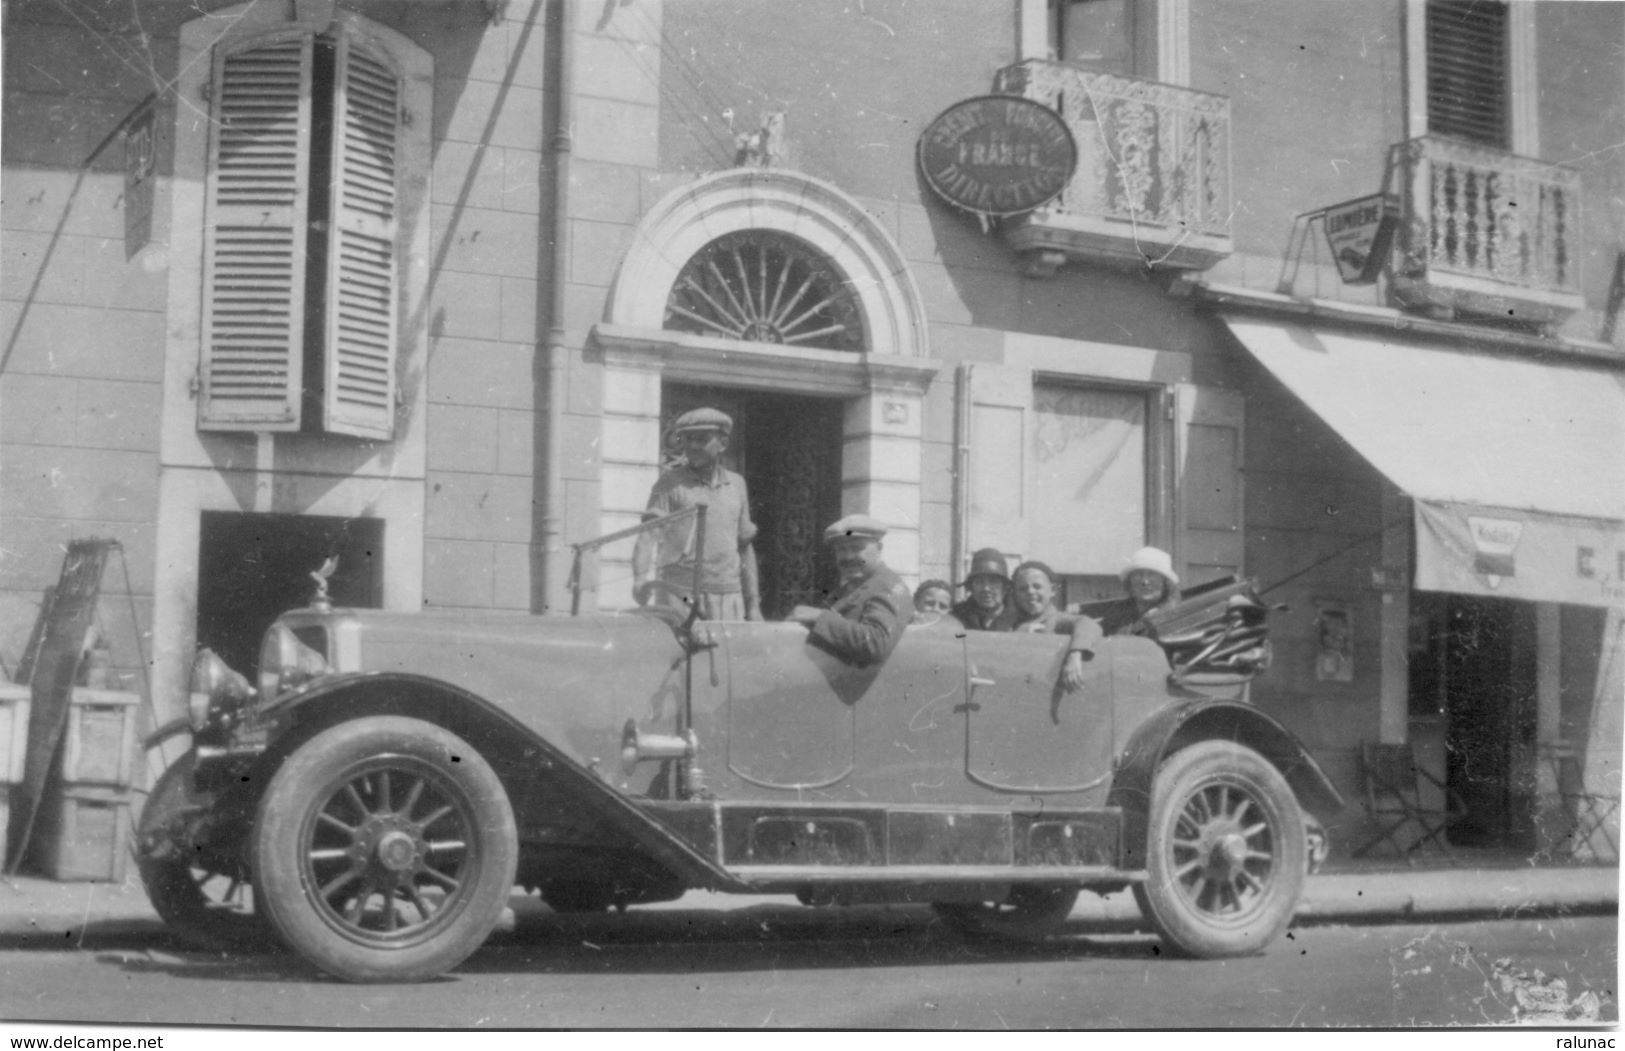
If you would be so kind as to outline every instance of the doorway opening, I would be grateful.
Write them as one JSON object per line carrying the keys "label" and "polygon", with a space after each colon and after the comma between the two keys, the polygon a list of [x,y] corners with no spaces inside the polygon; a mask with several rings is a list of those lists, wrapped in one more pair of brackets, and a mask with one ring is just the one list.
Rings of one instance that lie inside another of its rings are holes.
{"label": "doorway opening", "polygon": [[798,603],[822,605],[838,584],[834,567],[822,550],[822,529],[840,517],[843,404],[836,399],[683,384],[667,383],[662,388],[662,464],[672,464],[680,454],[670,429],[679,415],[705,405],[728,413],[735,425],[723,463],[745,478],[752,517],[759,529],[755,544],[760,573],[761,603],[765,619],[781,619]]}
{"label": "doorway opening", "polygon": [[382,519],[203,511],[200,530],[196,636],[198,647],[208,646],[233,669],[255,679],[262,635],[280,613],[309,604],[317,584],[310,576],[329,557],[337,556],[337,567],[328,582],[328,594],[335,605],[378,609],[382,604],[382,563],[384,523]]}
{"label": "doorway opening", "polygon": [[1535,849],[1536,768],[1536,634],[1533,603],[1463,595],[1413,592],[1411,616],[1420,637],[1412,650],[1410,698],[1413,715],[1423,711],[1440,713],[1443,719],[1447,785],[1465,803],[1466,814],[1448,830],[1448,841],[1457,846],[1525,850]]}

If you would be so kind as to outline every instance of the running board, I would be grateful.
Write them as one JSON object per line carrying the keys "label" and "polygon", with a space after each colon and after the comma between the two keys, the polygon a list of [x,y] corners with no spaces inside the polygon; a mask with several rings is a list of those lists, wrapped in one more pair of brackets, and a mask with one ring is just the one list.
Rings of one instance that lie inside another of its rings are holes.
{"label": "running board", "polygon": [[811,865],[742,865],[728,867],[729,874],[759,890],[787,890],[812,883],[873,884],[920,883],[924,884],[1001,883],[1104,883],[1144,882],[1148,878],[1145,870],[1127,871],[1105,866],[1061,866],[1044,868],[1009,866],[940,866],[918,865],[845,868]]}
{"label": "running board", "polygon": [[1070,810],[820,804],[704,803],[650,802],[642,804],[647,813],[695,851],[731,874],[750,872],[806,872],[805,878],[856,880],[897,879],[960,877],[962,873],[990,873],[994,879],[1076,879],[1090,877],[1122,878],[1122,810],[1116,807]]}

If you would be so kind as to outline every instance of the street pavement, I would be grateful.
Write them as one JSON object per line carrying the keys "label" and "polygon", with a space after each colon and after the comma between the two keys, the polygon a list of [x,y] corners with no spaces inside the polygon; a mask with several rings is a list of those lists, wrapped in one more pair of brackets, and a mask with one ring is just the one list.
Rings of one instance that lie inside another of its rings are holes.
{"label": "street pavement", "polygon": [[[1296,922],[1300,925],[1339,923],[1405,923],[1423,920],[1491,919],[1580,914],[1617,914],[1620,883],[1617,865],[1534,865],[1503,855],[1477,857],[1428,855],[1414,865],[1392,861],[1334,863],[1308,879]],[[71,937],[89,931],[100,933],[160,926],[132,864],[120,883],[58,882],[28,874],[0,876],[0,939],[47,934]],[[1125,891],[1103,897],[1084,893],[1070,917],[1070,925],[1133,930],[1142,922],[1131,895]],[[692,892],[676,901],[643,908],[726,912],[754,906],[794,905],[794,898]],[[532,898],[515,900],[519,921],[546,909]]]}

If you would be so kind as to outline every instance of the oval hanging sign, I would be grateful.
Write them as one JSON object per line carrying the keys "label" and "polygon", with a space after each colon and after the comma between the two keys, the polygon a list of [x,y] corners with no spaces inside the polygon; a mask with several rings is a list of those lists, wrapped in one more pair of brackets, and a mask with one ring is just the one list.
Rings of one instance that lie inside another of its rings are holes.
{"label": "oval hanging sign", "polygon": [[1072,133],[1059,115],[1042,104],[1019,96],[991,95],[968,99],[951,106],[932,121],[919,140],[918,155],[922,174],[934,191],[952,205],[988,216],[1007,216],[1033,210],[1062,192],[1077,167],[1077,148]]}

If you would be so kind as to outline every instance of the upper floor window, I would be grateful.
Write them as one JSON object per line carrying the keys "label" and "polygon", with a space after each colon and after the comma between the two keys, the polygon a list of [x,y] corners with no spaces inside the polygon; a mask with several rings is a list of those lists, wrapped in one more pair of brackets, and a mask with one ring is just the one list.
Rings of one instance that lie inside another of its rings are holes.
{"label": "upper floor window", "polygon": [[295,26],[216,45],[208,95],[210,114],[204,232],[200,430],[311,431],[388,440],[393,430],[401,282],[400,187],[406,173],[427,171],[421,136],[405,136],[401,61],[387,41],[340,21],[323,31]]}
{"label": "upper floor window", "polygon": [[1427,82],[1426,87],[1427,122],[1430,133],[1453,136],[1497,149],[1511,149],[1509,94],[1509,22],[1507,5],[1497,0],[1428,0],[1425,17]]}
{"label": "upper floor window", "polygon": [[1137,30],[1138,0],[1048,0],[1048,20],[1050,48],[1057,59],[1081,66],[1092,71],[1128,76],[1143,75],[1136,58],[1139,41]]}

